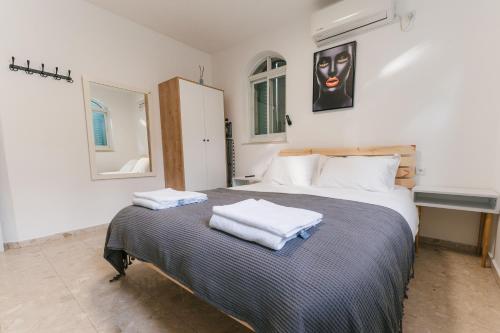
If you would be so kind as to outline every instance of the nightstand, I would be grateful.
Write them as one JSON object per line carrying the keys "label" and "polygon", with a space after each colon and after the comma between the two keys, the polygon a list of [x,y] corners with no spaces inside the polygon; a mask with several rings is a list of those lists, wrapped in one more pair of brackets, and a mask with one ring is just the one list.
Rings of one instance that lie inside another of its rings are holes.
{"label": "nightstand", "polygon": [[261,178],[253,176],[250,177],[246,176],[242,176],[240,177],[233,177],[232,181],[232,185],[233,187],[237,186],[248,185],[257,183],[261,182]]}
{"label": "nightstand", "polygon": [[413,195],[413,199],[419,210],[419,214],[421,214],[421,207],[429,207],[467,211],[477,212],[481,213],[481,220],[478,244],[481,254],[481,266],[486,267],[492,223],[493,223],[494,215],[499,213],[499,195],[496,191],[485,189],[463,188],[441,187],[417,186],[412,189]]}

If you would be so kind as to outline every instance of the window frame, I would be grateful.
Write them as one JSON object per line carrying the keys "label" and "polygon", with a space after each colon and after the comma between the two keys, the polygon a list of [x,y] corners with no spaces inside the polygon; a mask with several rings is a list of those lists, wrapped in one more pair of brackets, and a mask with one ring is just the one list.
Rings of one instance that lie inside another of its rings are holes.
{"label": "window frame", "polygon": [[[270,106],[272,99],[270,95],[270,89],[271,80],[276,78],[285,77],[286,81],[286,65],[273,69],[271,68],[272,64],[272,58],[278,58],[286,61],[283,57],[274,55],[270,55],[260,58],[252,69],[252,75],[248,77],[249,116],[250,143],[272,143],[277,142],[281,143],[286,142],[286,123],[284,128],[284,132],[276,133],[269,133],[272,126],[271,122],[272,114]],[[263,82],[267,82],[267,133],[265,134],[255,134],[255,115],[254,92],[254,85]],[[253,74],[253,73],[262,63],[266,59],[267,63],[267,70],[264,72]],[[286,105],[285,107],[285,115],[286,113]]]}

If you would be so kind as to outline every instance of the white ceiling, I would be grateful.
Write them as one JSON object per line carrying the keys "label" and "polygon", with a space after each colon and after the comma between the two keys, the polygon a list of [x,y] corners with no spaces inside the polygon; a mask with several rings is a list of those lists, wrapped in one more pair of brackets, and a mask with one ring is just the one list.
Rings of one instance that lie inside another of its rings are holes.
{"label": "white ceiling", "polygon": [[307,17],[315,10],[335,1],[333,0],[85,0],[121,16],[206,52],[213,53],[229,47],[240,41],[284,24],[299,17]]}

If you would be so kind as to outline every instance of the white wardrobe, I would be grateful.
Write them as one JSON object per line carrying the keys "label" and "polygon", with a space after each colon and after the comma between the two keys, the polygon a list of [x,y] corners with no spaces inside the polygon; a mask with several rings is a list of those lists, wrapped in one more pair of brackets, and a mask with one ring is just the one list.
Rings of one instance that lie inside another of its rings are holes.
{"label": "white wardrobe", "polygon": [[167,187],[183,190],[203,190],[226,187],[226,160],[223,91],[176,77],[159,85],[160,109],[163,146],[165,181]]}

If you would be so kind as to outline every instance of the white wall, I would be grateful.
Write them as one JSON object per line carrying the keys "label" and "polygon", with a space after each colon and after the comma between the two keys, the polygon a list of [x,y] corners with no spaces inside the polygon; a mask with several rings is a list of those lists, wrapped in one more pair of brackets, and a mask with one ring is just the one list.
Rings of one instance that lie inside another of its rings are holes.
{"label": "white wall", "polygon": [[[492,73],[498,73],[499,65],[488,52],[495,47],[495,30],[484,21],[498,21],[487,17],[498,12],[498,3],[485,0],[472,2],[445,0],[438,1],[423,0],[416,2],[418,20],[414,29],[407,33],[402,33],[396,24],[358,36],[355,108],[347,111],[311,113],[313,53],[318,50],[311,41],[308,17],[267,34],[262,34],[213,56],[215,84],[225,90],[226,110],[233,124],[236,147],[237,175],[257,173],[273,154],[285,147],[311,147],[416,144],[418,152],[418,165],[426,169],[426,174],[418,179],[419,184],[493,188],[496,175],[496,152],[492,145],[498,141],[494,133],[498,131],[499,115],[496,99],[486,93],[498,86]],[[266,51],[276,51],[287,59],[287,112],[295,123],[287,129],[288,143],[284,145],[245,145],[249,138],[247,83],[248,72],[257,54]],[[422,235],[476,245],[478,218],[476,214],[450,215],[445,211],[423,211]]]}
{"label": "white wall", "polygon": [[[498,76],[500,65],[497,60],[500,59],[500,45],[494,42],[494,35],[497,35],[499,27],[498,14],[500,11],[500,2],[495,1],[486,5],[484,0],[483,0],[481,8],[484,12],[484,31],[487,35],[484,42],[486,53],[482,66],[486,68],[485,87],[485,91],[484,96],[489,102],[490,107],[499,115],[496,125],[496,136],[488,146],[493,148],[492,150],[496,155],[496,161],[495,168],[496,180],[495,189],[500,193],[500,108],[498,105]],[[500,274],[500,225],[497,215],[497,219],[493,231],[491,251],[490,255],[493,257],[493,266],[495,267],[497,274]]]}
{"label": "white wall", "polygon": [[149,155],[148,138],[147,119],[146,112],[146,108],[143,96],[138,100],[133,101],[137,107],[134,113],[134,121],[135,127],[133,130],[135,133],[135,143],[138,155],[140,157],[144,156]]}
{"label": "white wall", "polygon": [[[0,178],[1,182],[0,215],[6,242],[20,241],[109,222],[116,212],[130,203],[131,192],[161,188],[164,184],[162,168],[161,136],[157,84],[176,75],[197,79],[199,63],[205,66],[207,82],[211,81],[212,66],[210,55],[151,31],[80,0],[3,0],[0,15],[0,58],[4,62],[0,69],[0,114],[2,151],[0,149]],[[125,180],[91,181],[89,163],[81,79],[82,75],[92,79],[114,82],[152,92],[150,105],[151,111],[153,161],[157,177]],[[16,56],[16,62],[23,63],[29,58],[35,68],[43,61],[48,69],[58,66],[63,70],[70,68],[75,79],[73,84],[18,72],[11,72],[6,68],[11,56]]]}
{"label": "white wall", "polygon": [[2,136],[3,128],[1,118],[0,119],[0,253],[4,248],[3,244],[4,236],[4,231],[3,231],[6,227],[8,222],[15,227],[15,218],[13,212],[11,192],[6,163],[5,157],[5,153],[3,141],[3,134]]}

